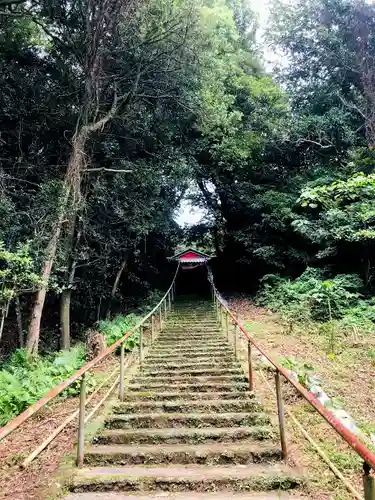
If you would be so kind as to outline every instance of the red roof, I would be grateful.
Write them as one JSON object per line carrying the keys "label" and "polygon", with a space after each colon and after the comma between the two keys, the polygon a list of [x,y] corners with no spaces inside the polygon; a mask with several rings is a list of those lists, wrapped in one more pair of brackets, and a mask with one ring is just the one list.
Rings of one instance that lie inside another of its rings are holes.
{"label": "red roof", "polygon": [[208,255],[198,251],[189,248],[177,254],[170,259],[178,260],[181,262],[205,262],[207,261],[212,257]]}
{"label": "red roof", "polygon": [[199,254],[193,251],[186,251],[186,252],[179,256],[179,260],[193,259],[197,258],[201,258],[203,257]]}

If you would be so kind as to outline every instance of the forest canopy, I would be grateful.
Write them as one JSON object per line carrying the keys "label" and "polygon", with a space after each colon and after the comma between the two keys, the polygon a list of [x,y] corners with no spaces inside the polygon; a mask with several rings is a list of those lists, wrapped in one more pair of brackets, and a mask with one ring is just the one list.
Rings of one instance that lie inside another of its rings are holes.
{"label": "forest canopy", "polygon": [[[344,275],[352,276],[358,294],[370,299],[374,294],[375,188],[375,5],[364,0],[274,0],[264,41],[257,36],[258,21],[247,0],[0,0],[0,331],[2,352],[25,345],[28,353],[36,355],[42,344],[50,349],[68,348],[85,326],[131,309],[155,289],[165,290],[173,271],[167,260],[182,241],[216,253],[213,269],[220,289],[254,292],[267,274],[295,279],[311,268],[322,281]],[[187,197],[207,214],[198,226],[182,229],[175,221],[177,207]],[[265,48],[279,55],[280,65],[271,72],[262,59]]]}

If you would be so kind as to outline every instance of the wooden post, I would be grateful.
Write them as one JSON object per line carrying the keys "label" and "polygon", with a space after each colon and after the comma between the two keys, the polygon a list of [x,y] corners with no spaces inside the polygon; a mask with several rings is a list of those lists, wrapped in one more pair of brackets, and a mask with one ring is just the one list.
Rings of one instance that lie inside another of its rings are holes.
{"label": "wooden post", "polygon": [[164,299],[164,316],[166,319],[167,315],[167,301],[168,300]]}
{"label": "wooden post", "polygon": [[160,306],[159,313],[159,327],[160,327],[159,331],[161,331],[163,326],[162,310],[162,306]]}
{"label": "wooden post", "polygon": [[168,301],[169,311],[171,311],[171,291],[168,295]]}
{"label": "wooden post", "polygon": [[248,342],[248,366],[249,386],[249,390],[252,391],[254,390],[254,375],[253,371],[252,354],[252,346],[250,340]]}
{"label": "wooden post", "polygon": [[124,363],[125,359],[124,352],[124,343],[121,344],[120,357],[120,372],[119,391],[119,398],[122,403],[124,399]]}
{"label": "wooden post", "polygon": [[276,394],[277,398],[278,416],[279,423],[280,437],[282,453],[283,458],[286,459],[288,454],[287,451],[286,437],[285,428],[285,417],[283,400],[281,386],[280,378],[280,374],[277,370],[275,374]]}
{"label": "wooden post", "polygon": [[229,343],[229,316],[227,312],[225,315],[225,324],[227,340]]}
{"label": "wooden post", "polygon": [[79,415],[78,436],[77,459],[77,466],[82,468],[84,460],[84,440],[85,436],[84,431],[85,415],[86,393],[86,374],[84,373],[81,378],[80,394],[79,409]]}

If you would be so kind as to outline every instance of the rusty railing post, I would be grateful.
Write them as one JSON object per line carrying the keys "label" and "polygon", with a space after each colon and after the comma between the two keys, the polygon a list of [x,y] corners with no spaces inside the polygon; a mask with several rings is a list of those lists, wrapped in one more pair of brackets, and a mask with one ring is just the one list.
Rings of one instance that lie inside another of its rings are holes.
{"label": "rusty railing post", "polygon": [[86,390],[86,373],[84,373],[81,378],[80,392],[79,411],[78,437],[77,458],[77,466],[82,468],[84,460],[84,443],[85,435],[84,431],[85,419]]}
{"label": "rusty railing post", "polygon": [[141,326],[140,327],[139,344],[139,351],[140,365],[142,365],[143,359],[143,329],[144,329],[143,325]]}
{"label": "rusty railing post", "polygon": [[254,390],[254,374],[253,370],[252,353],[252,346],[250,340],[248,340],[248,366],[249,386],[249,390],[252,391]]}
{"label": "rusty railing post", "polygon": [[151,317],[151,343],[155,342],[154,341],[155,333],[155,316],[154,313]]}
{"label": "rusty railing post", "polygon": [[364,472],[363,477],[364,495],[364,499],[367,500],[375,500],[375,476],[371,473],[371,469],[370,465],[366,462],[364,462],[363,467]]}
{"label": "rusty railing post", "polygon": [[234,332],[233,336],[234,344],[234,352],[235,358],[237,361],[237,339],[238,327],[236,322],[234,322]]}
{"label": "rusty railing post", "polygon": [[229,342],[229,315],[225,310],[225,325],[227,341]]}
{"label": "rusty railing post", "polygon": [[284,406],[281,387],[280,376],[279,371],[276,371],[275,376],[276,394],[277,398],[278,416],[279,423],[280,437],[282,453],[283,458],[286,459],[288,454],[287,451],[286,437],[285,428],[285,417]]}
{"label": "rusty railing post", "polygon": [[119,391],[119,399],[122,403],[124,399],[124,363],[125,359],[124,352],[124,343],[121,344],[120,357],[120,372]]}

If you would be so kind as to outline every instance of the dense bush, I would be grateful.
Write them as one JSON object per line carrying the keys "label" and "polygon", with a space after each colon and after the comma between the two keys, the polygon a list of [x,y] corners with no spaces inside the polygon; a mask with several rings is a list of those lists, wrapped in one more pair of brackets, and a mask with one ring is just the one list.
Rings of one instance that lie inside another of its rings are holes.
{"label": "dense bush", "polygon": [[[297,320],[305,320],[310,319],[321,321],[343,318],[350,311],[354,311],[358,306],[362,282],[358,276],[349,274],[343,275],[338,275],[331,279],[326,279],[324,270],[308,268],[300,277],[294,280],[282,278],[276,275],[267,275],[262,279],[263,287],[259,297],[261,303],[288,316],[293,317]],[[365,307],[366,302],[362,301],[362,308]]]}
{"label": "dense bush", "polygon": [[[123,337],[125,333],[132,329],[136,324],[139,321],[140,317],[134,314],[130,314],[126,316],[120,315],[115,316],[115,318],[111,320],[104,320],[100,321],[99,326],[99,331],[104,334],[108,345],[111,345],[122,337]],[[134,348],[138,344],[139,338],[139,333],[135,332],[132,336],[125,341],[125,349],[130,350]]]}
{"label": "dense bush", "polygon": [[[27,357],[25,350],[21,349],[16,350],[3,366],[0,372],[0,425],[4,425],[10,420],[30,405],[34,403],[44,395],[47,391],[72,374],[84,364],[85,360],[85,350],[83,344],[78,344],[68,351],[61,351],[53,355],[41,356],[31,359]],[[71,395],[76,393],[76,387],[72,386],[65,393],[65,395]]]}
{"label": "dense bush", "polygon": [[309,322],[309,328],[326,338],[327,342],[327,352],[334,357],[338,351],[343,339],[350,336],[355,343],[358,339],[359,334],[375,333],[375,308],[374,299],[365,300],[359,293],[362,287],[362,282],[357,275],[338,275],[331,279],[326,279],[324,270],[308,268],[300,277],[294,280],[286,279],[276,275],[269,275],[262,279],[263,287],[258,297],[260,303],[278,312],[287,323],[289,328],[289,333],[293,330],[295,323],[305,325]]}

